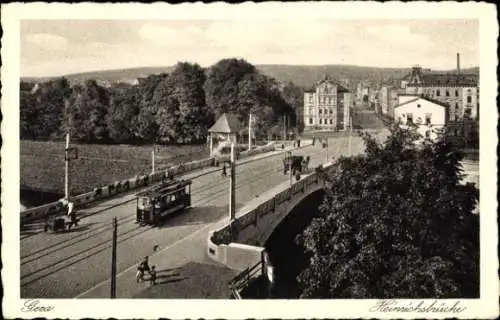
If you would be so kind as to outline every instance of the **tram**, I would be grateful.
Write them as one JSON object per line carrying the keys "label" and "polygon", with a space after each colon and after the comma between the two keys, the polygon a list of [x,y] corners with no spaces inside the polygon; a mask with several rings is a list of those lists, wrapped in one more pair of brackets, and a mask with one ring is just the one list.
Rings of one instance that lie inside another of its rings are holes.
{"label": "tram", "polygon": [[142,225],[157,225],[167,217],[175,213],[186,209],[191,206],[191,180],[170,180],[143,192],[139,193],[137,197],[136,222]]}

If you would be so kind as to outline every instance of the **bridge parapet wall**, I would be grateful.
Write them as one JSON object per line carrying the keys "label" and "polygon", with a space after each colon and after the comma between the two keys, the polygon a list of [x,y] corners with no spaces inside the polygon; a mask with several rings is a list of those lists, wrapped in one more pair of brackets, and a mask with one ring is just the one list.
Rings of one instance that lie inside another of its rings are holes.
{"label": "bridge parapet wall", "polygon": [[[239,243],[254,246],[262,246],[276,227],[297,204],[310,194],[324,188],[323,180],[319,179],[318,174],[314,172],[303,176],[303,178],[290,186],[290,182],[286,182],[270,190],[260,197],[255,201],[240,209],[235,220],[229,222],[221,228],[210,232],[207,241],[207,252],[210,257],[215,260],[230,267],[227,262],[232,260],[231,252],[227,250],[228,245],[232,243]],[[326,164],[325,169],[329,168],[333,164]]]}
{"label": "bridge parapet wall", "polygon": [[[218,161],[230,160],[228,156],[227,159],[221,158],[216,159],[212,158],[194,161],[164,169],[148,175],[143,175],[124,180],[114,182],[106,186],[95,188],[91,192],[71,197],[76,207],[93,202],[106,199],[121,193],[125,193],[135,189],[142,188],[154,183],[161,181],[164,177],[170,174],[175,176],[196,170],[211,167],[216,165]],[[56,214],[62,211],[64,208],[62,200],[53,202],[40,206],[26,209],[20,213],[21,224],[31,221],[43,218],[47,216]],[[240,158],[243,158],[263,153],[274,151],[275,149],[274,145],[266,145],[249,151],[245,151],[240,154]]]}

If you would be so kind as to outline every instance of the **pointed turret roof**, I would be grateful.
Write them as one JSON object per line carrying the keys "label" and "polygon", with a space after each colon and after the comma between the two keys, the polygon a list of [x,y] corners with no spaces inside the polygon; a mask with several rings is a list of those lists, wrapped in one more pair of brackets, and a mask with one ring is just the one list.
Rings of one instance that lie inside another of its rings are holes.
{"label": "pointed turret roof", "polygon": [[240,122],[235,115],[224,113],[208,131],[210,132],[217,133],[236,133],[240,131],[241,126]]}

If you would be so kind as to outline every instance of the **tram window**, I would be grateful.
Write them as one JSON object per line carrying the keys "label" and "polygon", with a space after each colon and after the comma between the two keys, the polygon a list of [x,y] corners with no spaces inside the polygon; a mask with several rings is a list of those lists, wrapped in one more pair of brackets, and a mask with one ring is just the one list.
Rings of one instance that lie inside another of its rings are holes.
{"label": "tram window", "polygon": [[138,205],[139,209],[144,209],[149,207],[150,205],[149,199],[147,198],[139,198]]}
{"label": "tram window", "polygon": [[176,195],[174,194],[172,195],[171,196],[171,200],[173,203],[176,199]]}
{"label": "tram window", "polygon": [[188,194],[189,194],[189,186],[188,184],[185,188],[185,193]]}

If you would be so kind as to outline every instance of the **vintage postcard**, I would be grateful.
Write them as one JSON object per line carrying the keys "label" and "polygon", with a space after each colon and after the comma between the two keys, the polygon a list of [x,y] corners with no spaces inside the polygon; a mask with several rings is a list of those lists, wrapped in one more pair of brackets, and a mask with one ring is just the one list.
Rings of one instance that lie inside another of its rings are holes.
{"label": "vintage postcard", "polygon": [[3,309],[6,318],[171,318],[241,319],[246,318],[448,318],[483,319],[499,317],[497,195],[497,40],[499,31],[495,6],[483,3],[384,3],[348,2],[169,4],[84,4],[13,3],[2,6],[2,193],[1,197]]}

